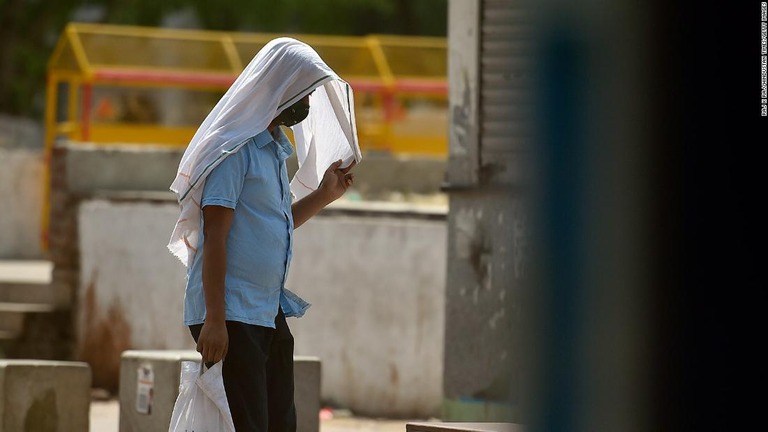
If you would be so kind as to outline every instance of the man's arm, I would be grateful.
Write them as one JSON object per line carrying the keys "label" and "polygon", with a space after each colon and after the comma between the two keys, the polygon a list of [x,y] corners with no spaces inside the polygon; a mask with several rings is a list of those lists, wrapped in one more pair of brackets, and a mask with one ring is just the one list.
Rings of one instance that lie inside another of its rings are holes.
{"label": "man's arm", "polygon": [[342,169],[339,168],[343,161],[339,160],[330,165],[326,171],[322,180],[319,188],[292,205],[292,212],[294,224],[294,228],[298,228],[326,206],[343,195],[346,190],[353,184],[354,178],[354,174],[349,171],[354,167],[355,161],[349,167]]}
{"label": "man's arm", "polygon": [[218,362],[224,358],[228,349],[228,336],[225,321],[225,303],[224,299],[227,258],[226,245],[234,213],[233,209],[215,205],[208,205],[203,208],[203,227],[204,243],[202,277],[203,287],[206,309],[206,318],[197,342],[197,349],[201,354],[204,362]]}

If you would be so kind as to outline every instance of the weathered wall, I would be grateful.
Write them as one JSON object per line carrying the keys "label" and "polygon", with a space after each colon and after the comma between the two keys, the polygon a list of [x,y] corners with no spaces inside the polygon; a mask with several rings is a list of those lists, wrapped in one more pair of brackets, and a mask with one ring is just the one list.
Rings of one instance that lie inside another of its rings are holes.
{"label": "weathered wall", "polygon": [[[295,251],[287,286],[313,304],[305,317],[289,321],[296,338],[296,354],[316,356],[322,360],[322,397],[361,413],[376,416],[438,416],[442,395],[442,374],[445,261],[445,211],[409,212],[377,212],[361,204],[358,210],[329,209],[300,228],[295,235]],[[113,386],[118,375],[120,352],[126,349],[193,349],[192,339],[181,323],[185,269],[165,248],[178,213],[177,204],[92,200],[81,203],[79,214],[79,237],[81,261],[77,353],[93,367],[94,385]]]}
{"label": "weathered wall", "polygon": [[85,201],[81,206],[78,218],[80,253],[80,285],[77,296],[77,327],[76,356],[92,365],[94,385],[116,390],[122,351],[129,349],[194,349],[193,341],[182,322],[185,267],[164,248],[178,215],[178,207],[174,204],[128,203],[112,203],[105,201]]}
{"label": "weathered wall", "polygon": [[442,374],[446,232],[444,220],[422,220],[413,218],[339,216],[335,217],[319,217],[297,231],[295,242],[296,258],[286,285],[313,304],[305,316],[293,325],[298,354],[318,355],[323,361],[323,393],[326,398],[364,414],[376,416],[438,416],[442,397]]}
{"label": "weathered wall", "polygon": [[[517,340],[521,337],[519,326],[522,312],[523,282],[530,269],[525,257],[528,240],[527,218],[522,203],[509,199],[509,193],[500,192],[496,194],[466,193],[451,196],[451,210],[448,223],[448,281],[446,285],[445,364],[444,385],[445,397],[452,401],[473,399],[478,402],[517,400],[519,384],[516,367],[521,363]],[[500,420],[496,419],[463,419],[460,411],[446,415],[457,416],[452,420]]]}

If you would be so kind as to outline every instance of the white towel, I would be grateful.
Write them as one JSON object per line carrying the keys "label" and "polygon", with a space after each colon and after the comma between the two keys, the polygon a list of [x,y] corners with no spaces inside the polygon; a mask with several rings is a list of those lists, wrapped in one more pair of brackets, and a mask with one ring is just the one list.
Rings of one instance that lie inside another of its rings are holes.
{"label": "white towel", "polygon": [[298,200],[317,188],[325,170],[334,161],[343,159],[342,168],[362,159],[357,137],[352,88],[330,68],[309,45],[294,39],[284,37],[270,41],[256,55],[201,124],[184,153],[175,178],[170,188],[176,195],[182,209],[167,248],[187,266],[192,264],[199,238],[201,211],[200,202],[206,177],[225,157],[239,150],[249,138],[263,131],[280,112],[314,91],[310,98],[310,113],[304,121],[292,127],[299,168],[291,182],[291,190]]}

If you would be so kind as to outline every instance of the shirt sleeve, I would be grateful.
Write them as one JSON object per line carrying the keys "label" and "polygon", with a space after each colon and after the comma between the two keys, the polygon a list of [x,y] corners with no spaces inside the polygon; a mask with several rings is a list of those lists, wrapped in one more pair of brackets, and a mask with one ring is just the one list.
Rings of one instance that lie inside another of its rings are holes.
{"label": "shirt sleeve", "polygon": [[206,179],[203,192],[201,207],[208,205],[217,205],[233,209],[236,207],[242,190],[249,163],[247,151],[244,147],[227,157],[217,166],[213,170]]}

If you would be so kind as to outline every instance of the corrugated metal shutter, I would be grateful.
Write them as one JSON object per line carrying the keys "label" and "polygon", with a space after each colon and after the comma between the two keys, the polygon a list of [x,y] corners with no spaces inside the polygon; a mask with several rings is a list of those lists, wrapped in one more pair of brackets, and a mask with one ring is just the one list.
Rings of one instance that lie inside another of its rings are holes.
{"label": "corrugated metal shutter", "polygon": [[526,139],[526,105],[524,100],[530,60],[529,52],[530,36],[527,15],[520,0],[482,0],[481,6],[480,77],[480,177],[482,183],[508,184],[518,183],[521,175],[518,169],[519,157],[527,150]]}

